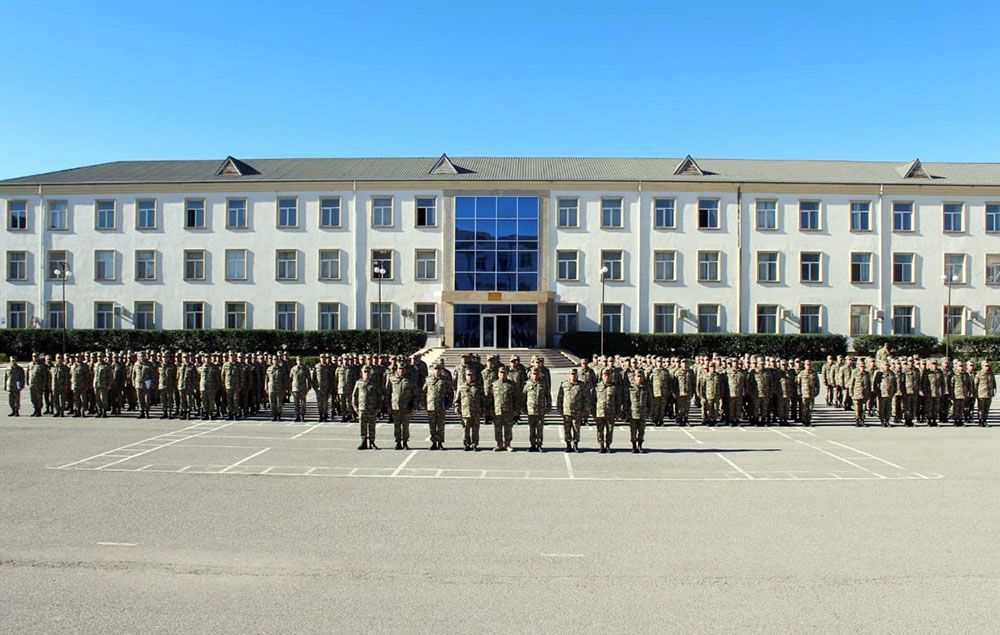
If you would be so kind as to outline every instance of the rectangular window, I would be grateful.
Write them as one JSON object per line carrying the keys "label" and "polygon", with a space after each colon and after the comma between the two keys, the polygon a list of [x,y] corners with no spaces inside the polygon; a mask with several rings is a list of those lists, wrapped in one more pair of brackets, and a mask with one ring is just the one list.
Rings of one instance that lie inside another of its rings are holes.
{"label": "rectangular window", "polygon": [[851,268],[850,272],[851,278],[851,282],[857,284],[867,284],[872,283],[872,253],[867,253],[853,252],[851,255]]}
{"label": "rectangular window", "polygon": [[8,214],[8,229],[12,231],[22,231],[27,229],[27,201],[23,200],[12,200],[7,202]]}
{"label": "rectangular window", "polygon": [[184,279],[188,281],[194,281],[205,280],[206,274],[206,252],[203,250],[184,250]]}
{"label": "rectangular window", "polygon": [[95,253],[95,280],[100,281],[111,281],[116,280],[116,261],[115,252],[111,250],[97,250]]}
{"label": "rectangular window", "polygon": [[850,305],[850,336],[854,337],[871,334],[871,305]]}
{"label": "rectangular window", "polygon": [[557,279],[561,281],[574,281],[578,280],[578,252],[575,250],[557,250]]}
{"label": "rectangular window", "polygon": [[699,282],[720,282],[720,252],[716,251],[700,251],[698,254],[698,278]]}
{"label": "rectangular window", "polygon": [[341,254],[340,250],[319,250],[319,279],[328,281],[341,280]]}
{"label": "rectangular window", "polygon": [[341,201],[339,197],[329,197],[320,199],[320,228],[339,228],[341,225]]}
{"label": "rectangular window", "polygon": [[150,301],[136,301],[134,305],[133,324],[135,329],[146,330],[150,330],[155,328],[155,303]]}
{"label": "rectangular window", "polygon": [[893,305],[892,326],[892,331],[894,335],[912,335],[915,333],[914,306]]}
{"label": "rectangular window", "polygon": [[391,250],[372,250],[371,255],[371,280],[384,279],[393,279],[393,255]]}
{"label": "rectangular window", "polygon": [[393,227],[393,202],[391,197],[374,197],[372,200],[372,227]]}
{"label": "rectangular window", "polygon": [[1000,285],[1000,254],[986,254],[986,265],[985,284],[993,286]]}
{"label": "rectangular window", "polygon": [[800,201],[799,206],[800,230],[805,231],[820,231],[820,201]]}
{"label": "rectangular window", "polygon": [[560,198],[557,203],[558,205],[558,224],[559,228],[575,228],[579,227],[578,203],[578,199],[572,198]]}
{"label": "rectangular window", "polygon": [[95,202],[95,229],[100,230],[114,230],[116,226],[116,205],[114,200],[103,200]]}
{"label": "rectangular window", "polygon": [[277,199],[277,226],[280,228],[298,228],[297,199],[293,197],[283,197]]}
{"label": "rectangular window", "polygon": [[227,281],[243,281],[248,279],[247,270],[247,250],[243,249],[227,249],[225,252],[225,277]]}
{"label": "rectangular window", "polygon": [[757,274],[758,282],[763,283],[774,283],[779,282],[779,252],[758,252],[757,259]]}
{"label": "rectangular window", "polygon": [[112,329],[120,327],[115,318],[115,302],[95,302],[95,319],[94,324],[96,329]]}
{"label": "rectangular window", "polygon": [[893,282],[899,284],[911,284],[915,282],[914,267],[914,254],[896,253],[893,256]]}
{"label": "rectangular window", "polygon": [[950,233],[959,233],[963,231],[964,227],[963,219],[964,213],[964,207],[962,203],[945,203],[943,206],[943,231]]}
{"label": "rectangular window", "polygon": [[47,276],[49,280],[61,280],[66,277],[69,269],[68,258],[68,252],[64,250],[52,250],[47,253]]}
{"label": "rectangular window", "polygon": [[608,270],[604,274],[604,279],[614,281],[623,281],[623,251],[619,250],[605,250],[601,252],[602,272],[604,269]]}
{"label": "rectangular window", "polygon": [[247,206],[247,199],[243,198],[227,199],[227,228],[234,229],[244,229],[248,227]]}
{"label": "rectangular window", "polygon": [[676,333],[676,304],[654,304],[654,333]]}
{"label": "rectangular window", "polygon": [[536,291],[539,287],[539,197],[491,196],[455,196],[454,287],[456,291]]}
{"label": "rectangular window", "polygon": [[320,330],[340,330],[340,303],[330,302],[321,302],[319,305],[319,326]]}
{"label": "rectangular window", "polygon": [[275,306],[275,326],[276,330],[292,331],[296,330],[297,316],[297,303],[293,302],[277,302]]}
{"label": "rectangular window", "polygon": [[157,228],[156,200],[151,199],[141,199],[136,201],[136,230],[153,230]]}
{"label": "rectangular window", "polygon": [[623,328],[623,304],[604,304],[602,307],[602,327],[605,332],[614,333],[622,332]]}
{"label": "rectangular window", "polygon": [[6,277],[8,281],[24,281],[28,279],[27,272],[28,272],[27,261],[27,252],[23,251],[7,251],[7,262]]}
{"label": "rectangular window", "polygon": [[190,199],[185,201],[185,228],[192,229],[202,229],[206,228],[206,205],[204,199]]}
{"label": "rectangular window", "polygon": [[896,232],[912,232],[914,228],[913,215],[913,211],[914,207],[912,202],[895,202],[892,204],[893,218],[893,230]]}
{"label": "rectangular window", "polygon": [[702,304],[698,306],[698,333],[717,333],[721,332],[720,310],[720,305],[716,304]]}
{"label": "rectangular window", "polygon": [[227,302],[225,304],[226,324],[225,328],[230,329],[247,329],[247,302]]}
{"label": "rectangular window", "polygon": [[965,284],[965,268],[966,254],[945,254],[944,259],[944,278],[946,283],[957,284]]}
{"label": "rectangular window", "polygon": [[987,306],[985,313],[985,334],[991,336],[1000,336],[1000,306]]}
{"label": "rectangular window", "polygon": [[206,328],[205,319],[205,308],[203,302],[184,302],[183,306],[184,316],[184,328],[189,330],[194,329],[202,329]]}
{"label": "rectangular window", "polygon": [[759,200],[755,202],[756,214],[756,226],[757,230],[774,230],[778,229],[777,214],[777,201],[773,200]]}
{"label": "rectangular window", "polygon": [[719,199],[699,199],[698,204],[698,223],[699,229],[719,229],[720,225],[719,203]]}
{"label": "rectangular window", "polygon": [[28,322],[27,317],[27,303],[22,301],[7,302],[7,327],[14,329],[22,329],[27,328]]}
{"label": "rectangular window", "polygon": [[800,312],[799,321],[800,329],[800,333],[805,334],[817,334],[821,332],[821,313],[822,309],[821,305],[800,305]]}
{"label": "rectangular window", "polygon": [[654,200],[654,227],[657,229],[672,229],[676,227],[676,219],[675,212],[676,204],[675,199],[669,198],[658,198]]}
{"label": "rectangular window", "polygon": [[963,327],[965,306],[944,306],[944,335],[964,335],[964,329]]}
{"label": "rectangular window", "polygon": [[427,333],[433,333],[437,331],[436,312],[436,305],[431,303],[420,303],[415,305],[414,311],[416,328]]}
{"label": "rectangular window", "polygon": [[557,324],[556,326],[558,334],[578,331],[578,306],[575,304],[561,304],[557,306]]}
{"label": "rectangular window", "polygon": [[676,251],[655,251],[653,255],[654,269],[654,280],[657,282],[672,282],[676,281]]}
{"label": "rectangular window", "polygon": [[757,310],[757,333],[774,334],[778,333],[778,307],[775,305],[758,305]]}
{"label": "rectangular window", "polygon": [[139,281],[152,281],[157,279],[156,254],[155,250],[137,250],[135,253],[135,279]]}
{"label": "rectangular window", "polygon": [[871,220],[870,215],[871,203],[867,201],[861,201],[850,203],[850,227],[851,231],[862,231],[864,232],[871,231]]}
{"label": "rectangular window", "polygon": [[424,281],[429,280],[434,280],[437,278],[436,271],[437,270],[436,263],[436,250],[415,250],[416,274],[416,279]]}
{"label": "rectangular window", "polygon": [[985,219],[986,231],[989,233],[1000,233],[1000,203],[992,203],[986,205],[985,214]]}
{"label": "rectangular window", "polygon": [[67,230],[69,226],[68,220],[68,201],[60,200],[58,201],[48,201],[48,211],[49,229],[58,231],[63,230]]}
{"label": "rectangular window", "polygon": [[391,329],[391,303],[385,302],[379,303],[373,301],[370,305],[370,317],[371,329],[376,329],[380,328],[384,330]]}
{"label": "rectangular window", "polygon": [[418,197],[415,202],[416,212],[415,225],[418,227],[435,227],[437,224],[436,209],[436,199],[432,197]]}
{"label": "rectangular window", "polygon": [[276,250],[276,279],[280,281],[294,281],[298,279],[298,254],[297,250]]}
{"label": "rectangular window", "polygon": [[802,252],[800,255],[800,282],[805,283],[816,283],[821,282],[822,278],[821,273],[821,254],[818,252]]}
{"label": "rectangular window", "polygon": [[601,224],[602,228],[606,228],[619,229],[623,227],[623,202],[621,198],[609,198],[601,200]]}
{"label": "rectangular window", "polygon": [[67,319],[67,307],[65,303],[60,301],[48,301],[47,324],[48,328],[68,328]]}

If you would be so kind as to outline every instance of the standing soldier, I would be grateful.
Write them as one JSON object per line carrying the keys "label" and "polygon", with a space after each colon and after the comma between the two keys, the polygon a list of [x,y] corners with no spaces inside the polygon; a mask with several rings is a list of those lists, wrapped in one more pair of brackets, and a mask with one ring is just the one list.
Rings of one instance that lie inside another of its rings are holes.
{"label": "standing soldier", "polygon": [[[630,387],[630,434],[633,453],[644,453],[647,451],[643,448],[645,424],[647,419],[653,408],[652,392],[646,382],[642,372],[636,373]],[[713,365],[711,374],[715,375]]]}
{"label": "standing soldier", "polygon": [[8,393],[8,400],[11,411],[9,416],[14,417],[19,416],[21,397],[21,393],[26,383],[26,378],[24,369],[19,365],[15,357],[11,356],[9,360],[9,366],[6,378],[6,389]]}
{"label": "standing soldier", "polygon": [[696,391],[696,377],[694,371],[689,368],[689,363],[686,358],[681,361],[681,368],[678,372],[677,377],[677,410],[676,417],[679,426],[687,426],[689,421],[689,416],[691,401]]}
{"label": "standing soldier", "polygon": [[887,362],[881,362],[881,368],[877,376],[877,380],[873,391],[877,398],[877,410],[879,419],[884,427],[890,427],[891,408],[893,399],[898,391],[898,379],[896,375],[891,369]]}
{"label": "standing soldier", "polygon": [[112,386],[110,398],[111,404],[111,413],[115,415],[120,415],[124,406],[125,402],[126,378],[129,373],[123,358],[120,354],[114,356],[114,360],[112,364]]}
{"label": "standing soldier", "polygon": [[958,362],[952,375],[951,373],[949,391],[952,403],[953,416],[954,426],[959,427],[964,426],[965,422],[966,407],[966,401],[972,397],[973,390],[971,377],[965,370],[962,363]]}
{"label": "standing soldier", "polygon": [[410,424],[412,413],[418,403],[417,386],[408,375],[406,366],[401,362],[396,368],[396,372],[389,379],[389,393],[390,409],[394,426],[395,449],[399,450],[404,449],[409,450],[408,442],[410,434]]}
{"label": "standing soldier", "polygon": [[580,359],[580,368],[577,375],[586,388],[587,404],[584,411],[583,422],[588,425],[588,416],[594,408],[594,403],[595,391],[598,380],[597,376],[593,369],[589,367],[589,360],[585,357]]}
{"label": "standing soldier", "polygon": [[768,407],[770,396],[772,390],[771,381],[771,375],[768,369],[764,368],[764,364],[758,359],[753,377],[755,385],[757,398],[754,410],[757,417],[757,425],[760,426],[773,423],[769,419]]}
{"label": "standing soldier", "polygon": [[358,368],[352,356],[348,355],[343,355],[341,359],[341,364],[337,370],[337,386],[339,390],[340,404],[342,417],[340,422],[347,422],[355,420],[354,409],[352,405],[352,399],[354,384],[358,381],[359,375]]}
{"label": "standing soldier", "polygon": [[806,361],[803,370],[798,374],[797,381],[802,401],[802,407],[801,418],[804,426],[811,426],[812,422],[811,418],[815,399],[818,395],[820,387],[818,374],[812,369],[811,361]]}
{"label": "standing soldier", "polygon": [[91,380],[88,367],[84,360],[84,356],[80,354],[76,358],[71,367],[71,386],[73,397],[74,412],[73,417],[86,417],[86,396],[87,390],[90,386]]}
{"label": "standing soldier", "polygon": [[159,381],[160,397],[162,410],[161,419],[173,418],[174,415],[178,413],[177,393],[178,379],[178,369],[175,363],[174,354],[172,351],[168,351],[165,356],[164,362],[159,368]]}
{"label": "standing soldier", "polygon": [[97,416],[101,418],[107,418],[110,405],[110,390],[112,385],[113,375],[113,368],[109,363],[104,353],[101,353],[94,367],[93,372],[93,386],[97,410]]}
{"label": "standing soldier", "polygon": [[55,364],[52,370],[51,377],[51,390],[53,397],[55,417],[61,417],[72,408],[69,398],[70,394],[70,368],[65,364],[62,355],[57,355]]}
{"label": "standing soldier", "polygon": [[863,363],[859,363],[857,368],[852,374],[845,387],[848,397],[852,400],[855,410],[855,422],[857,427],[865,427],[865,413],[868,400],[872,392],[872,388],[871,377]]}
{"label": "standing soldier", "polygon": [[150,402],[152,394],[153,380],[153,369],[152,365],[148,363],[144,352],[138,352],[138,358],[131,369],[131,373],[132,382],[135,387],[139,410],[139,414],[138,419],[149,418]]}
{"label": "standing soldier", "polygon": [[381,405],[381,390],[372,376],[371,368],[365,365],[361,370],[361,378],[355,382],[352,389],[351,404],[357,419],[360,423],[360,430],[362,441],[358,448],[359,450],[378,449],[375,442],[376,426],[376,418]]}
{"label": "standing soldier", "polygon": [[524,388],[528,378],[527,370],[520,362],[519,355],[512,355],[508,367],[508,378],[515,383],[517,404],[516,413],[514,416],[514,422],[520,422],[520,415],[524,409],[523,406]]}
{"label": "standing soldier", "polygon": [[608,453],[612,451],[611,446],[613,438],[614,423],[618,415],[618,389],[614,382],[613,373],[610,368],[603,368],[601,382],[596,386],[595,403],[595,417],[600,453]]}
{"label": "standing soldier", "polygon": [[33,408],[33,412],[32,417],[38,417],[42,416],[45,395],[49,391],[50,377],[50,373],[49,366],[42,360],[40,355],[34,353],[33,361],[28,370],[28,380],[29,392]]}
{"label": "standing soldier", "polygon": [[995,396],[997,388],[996,379],[991,370],[989,362],[984,361],[980,372],[976,374],[974,382],[974,389],[977,400],[977,412],[978,422],[981,427],[987,427],[987,420],[992,398]]}
{"label": "standing soldier", "polygon": [[478,451],[480,420],[484,406],[484,396],[483,391],[476,382],[475,372],[470,370],[465,372],[465,383],[456,391],[455,400],[455,412],[462,418],[464,431],[464,447],[466,451]]}
{"label": "standing soldier", "polygon": [[666,410],[666,403],[669,390],[670,378],[662,358],[658,358],[650,374],[650,385],[652,390],[653,400],[653,407],[651,415],[651,423],[655,426],[662,426],[664,417]]}
{"label": "standing soldier", "polygon": [[537,368],[533,368],[529,379],[523,389],[522,410],[527,415],[529,428],[529,452],[541,452],[543,443],[544,417],[549,409],[549,401],[550,395],[546,390],[541,378],[541,373]]}
{"label": "standing soldier", "polygon": [[519,400],[517,385],[508,378],[508,369],[502,365],[499,369],[498,379],[493,384],[492,389],[495,437],[498,446],[493,451],[503,451],[512,452],[512,437],[513,417],[517,412]]}
{"label": "standing soldier", "polygon": [[269,359],[270,363],[265,372],[265,390],[268,396],[268,403],[271,414],[271,421],[282,421],[284,396],[286,391],[287,376],[281,363],[277,356],[271,355]]}
{"label": "standing soldier", "polygon": [[431,450],[442,450],[445,436],[445,415],[454,398],[454,392],[451,382],[444,374],[445,368],[442,360],[434,366],[434,372],[424,382],[424,397],[429,423],[429,435],[431,439]]}
{"label": "standing soldier", "polygon": [[241,377],[241,370],[238,362],[236,353],[230,352],[228,360],[223,363],[221,367],[222,387],[225,400],[226,416],[228,420],[237,420],[240,397]]}
{"label": "standing soldier", "polygon": [[905,367],[898,378],[898,389],[902,396],[901,403],[905,420],[905,425],[911,428],[914,424],[914,419],[916,412],[921,380],[919,372],[914,367],[914,363],[912,358],[908,358]]}
{"label": "standing soldier", "polygon": [[729,397],[728,420],[731,426],[735,427],[741,424],[741,417],[745,406],[747,387],[747,376],[742,367],[742,362],[738,359],[730,363],[730,369],[728,375]]}
{"label": "standing soldier", "polygon": [[306,413],[307,395],[311,386],[309,370],[304,366],[302,356],[296,356],[296,365],[292,367],[289,373],[289,385],[295,413],[295,422],[300,422],[305,421]]}
{"label": "standing soldier", "polygon": [[201,408],[202,420],[209,419],[214,420],[216,415],[216,394],[219,388],[219,372],[210,355],[202,354],[203,364],[198,369],[200,381],[199,389],[201,398]]}
{"label": "standing soldier", "polygon": [[579,452],[579,442],[580,428],[587,403],[586,386],[578,379],[578,369],[572,368],[569,380],[563,382],[559,389],[556,407],[563,417],[564,431],[566,443],[566,452]]}
{"label": "standing soldier", "polygon": [[319,362],[314,369],[315,389],[320,422],[324,422],[329,421],[331,395],[335,393],[336,385],[336,368],[330,362],[329,354],[321,354]]}
{"label": "standing soldier", "polygon": [[834,357],[828,355],[822,369],[823,381],[825,390],[826,404],[828,406],[832,406],[834,402],[834,384],[833,379]]}
{"label": "standing soldier", "polygon": [[943,373],[938,368],[937,361],[933,359],[930,363],[930,367],[924,379],[924,393],[925,415],[928,425],[934,427],[938,426],[941,407],[941,399],[947,389],[945,385]]}
{"label": "standing soldier", "polygon": [[178,382],[181,398],[182,418],[188,420],[197,414],[199,409],[198,396],[198,390],[200,381],[198,368],[193,362],[191,354],[185,353],[183,359],[183,363],[179,371]]}
{"label": "standing soldier", "polygon": [[714,361],[709,367],[708,372],[703,378],[701,396],[704,406],[705,425],[715,426],[718,422],[722,399],[725,388],[724,379],[717,371]]}
{"label": "standing soldier", "polygon": [[786,426],[789,424],[789,419],[794,420],[793,411],[794,405],[797,401],[796,378],[794,371],[789,370],[787,363],[783,360],[781,363],[780,371],[778,375],[778,411],[779,425]]}

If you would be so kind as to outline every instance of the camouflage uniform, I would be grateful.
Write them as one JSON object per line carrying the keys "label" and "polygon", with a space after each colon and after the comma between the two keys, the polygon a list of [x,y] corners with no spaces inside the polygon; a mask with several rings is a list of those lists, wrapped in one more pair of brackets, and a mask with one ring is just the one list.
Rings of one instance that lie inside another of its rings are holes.
{"label": "camouflage uniform", "polygon": [[529,440],[530,448],[534,451],[539,451],[543,445],[544,427],[544,417],[549,408],[550,393],[547,392],[544,384],[540,378],[536,381],[533,376],[525,384],[523,390],[522,410],[527,415],[529,427]]}
{"label": "camouflage uniform", "polygon": [[271,421],[282,421],[284,396],[286,393],[288,376],[281,364],[276,361],[267,367],[265,374],[265,385],[268,395],[268,403],[271,414]]}
{"label": "camouflage uniform", "polygon": [[865,425],[865,415],[866,405],[872,391],[872,387],[871,376],[862,364],[855,370],[846,384],[845,388],[848,398],[853,401],[855,412],[855,421],[857,426],[861,427]]}
{"label": "camouflage uniform", "polygon": [[305,421],[306,412],[307,395],[311,385],[309,370],[303,365],[296,364],[289,372],[289,386],[295,412],[295,422]]}
{"label": "camouflage uniform", "polygon": [[106,418],[110,407],[110,393],[113,377],[113,367],[104,360],[99,360],[93,370],[93,388],[95,392],[95,398],[99,417]]}
{"label": "camouflage uniform", "polygon": [[315,389],[320,422],[328,421],[330,416],[330,407],[331,395],[336,394],[336,385],[337,375],[336,368],[324,358],[313,369]]}
{"label": "camouflage uniform", "polygon": [[491,391],[493,405],[495,437],[498,449],[511,451],[513,418],[517,411],[519,399],[517,385],[509,379],[505,378],[507,373],[502,373],[498,379],[493,382]]}
{"label": "camouflage uniform", "polygon": [[462,384],[456,391],[455,398],[455,411],[462,418],[465,436],[464,445],[467,450],[478,448],[480,422],[483,412],[485,399],[483,391],[475,381],[475,376],[472,377],[475,382]]}
{"label": "camouflage uniform", "polygon": [[55,416],[61,417],[72,408],[71,404],[69,400],[70,394],[70,369],[62,360],[58,360],[52,370],[51,377],[51,389],[53,397]]}
{"label": "camouflage uniform", "polygon": [[595,409],[595,418],[597,426],[597,434],[599,446],[603,452],[609,450],[613,439],[614,425],[619,409],[618,389],[608,374],[609,380],[606,384],[603,380],[596,386]]}
{"label": "camouflage uniform", "polygon": [[189,360],[185,360],[180,368],[179,373],[178,381],[181,398],[182,418],[189,419],[198,413],[199,409],[198,391],[200,382],[199,372],[197,366]]}
{"label": "camouflage uniform", "polygon": [[932,369],[928,371],[924,381],[924,390],[925,396],[924,400],[925,416],[929,426],[937,426],[939,419],[941,407],[941,399],[947,389],[945,383],[943,373],[937,369]]}
{"label": "camouflage uniform", "polygon": [[32,416],[41,416],[44,403],[44,397],[48,389],[50,382],[50,370],[48,365],[43,361],[38,361],[32,362],[28,372],[28,379],[29,393],[34,411]]}
{"label": "camouflage uniform", "polygon": [[412,413],[418,402],[417,389],[416,385],[406,374],[402,375],[395,374],[388,378],[390,399],[390,406],[394,427],[394,437],[398,449],[401,445],[408,448],[408,442],[410,434],[410,424]]}
{"label": "camouflage uniform", "polygon": [[575,368],[571,372],[571,379],[563,382],[559,389],[556,408],[563,415],[564,428],[567,450],[578,450],[580,428],[587,405],[586,385],[578,380],[574,381],[577,377],[577,372]]}
{"label": "camouflage uniform", "polygon": [[644,433],[646,420],[651,414],[653,406],[652,392],[649,385],[643,381],[635,380],[630,384],[630,436],[634,452],[643,451]]}
{"label": "camouflage uniform", "polygon": [[688,425],[691,400],[695,396],[697,385],[697,381],[694,371],[689,368],[682,368],[678,371],[677,378],[677,408],[676,415],[678,424],[682,426]]}
{"label": "camouflage uniform", "polygon": [[381,391],[375,380],[369,376],[367,380],[363,377],[354,383],[352,390],[351,403],[359,421],[362,444],[358,449],[378,448],[375,444],[376,426],[376,418],[381,405]]}
{"label": "camouflage uniform", "polygon": [[877,398],[877,409],[879,419],[883,426],[887,427],[890,425],[891,409],[892,400],[898,391],[898,380],[895,374],[889,369],[878,371],[873,392]]}
{"label": "camouflage uniform", "polygon": [[161,403],[163,412],[161,418],[171,418],[178,413],[178,369],[174,362],[173,358],[169,357],[159,369],[159,383]]}
{"label": "camouflage uniform", "polygon": [[986,426],[992,399],[995,396],[997,387],[995,376],[987,369],[983,369],[975,375],[974,385],[974,389],[977,399],[977,410],[978,422],[980,426]]}
{"label": "camouflage uniform", "polygon": [[955,372],[951,376],[949,391],[952,401],[954,424],[956,426],[963,426],[965,423],[965,403],[972,395],[973,389],[971,377],[964,370],[956,368]]}
{"label": "camouflage uniform", "polygon": [[214,420],[216,415],[216,398],[220,382],[220,375],[218,367],[207,357],[205,363],[198,369],[200,381],[199,389],[200,389],[202,412],[202,419],[210,418]]}
{"label": "camouflage uniform", "polygon": [[426,379],[424,385],[424,401],[426,405],[429,423],[429,435],[431,439],[432,449],[442,449],[445,435],[445,418],[447,410],[452,404],[454,397],[454,390],[450,380],[443,374],[439,377],[433,374]]}
{"label": "camouflage uniform", "polygon": [[820,387],[818,374],[810,368],[805,368],[797,374],[798,391],[801,396],[802,402],[802,406],[801,419],[804,426],[812,426],[812,413],[815,400],[819,393]]}
{"label": "camouflage uniform", "polygon": [[71,388],[73,396],[73,404],[75,408],[75,412],[74,417],[84,417],[85,415],[87,390],[91,385],[92,380],[90,376],[89,367],[81,358],[74,363],[71,368]]}
{"label": "camouflage uniform", "polygon": [[8,393],[8,399],[11,410],[10,416],[19,416],[19,412],[21,399],[21,391],[24,387],[26,383],[26,375],[24,369],[13,361],[8,369],[6,377],[6,389]]}

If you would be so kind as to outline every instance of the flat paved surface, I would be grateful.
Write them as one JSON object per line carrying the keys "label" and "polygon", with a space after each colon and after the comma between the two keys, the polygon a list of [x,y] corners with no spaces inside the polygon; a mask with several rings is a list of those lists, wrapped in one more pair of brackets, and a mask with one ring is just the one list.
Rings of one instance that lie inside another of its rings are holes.
{"label": "flat paved surface", "polygon": [[[346,424],[272,424],[268,421],[203,422],[121,419],[0,418],[0,632],[537,632],[974,632],[995,633],[1000,625],[1000,421],[995,408],[991,428],[853,428],[846,413],[820,407],[815,428],[649,428],[646,455],[627,454],[628,428],[617,427],[615,455],[598,455],[594,427],[583,430],[584,454],[563,455],[557,425],[546,429],[547,453],[463,453],[459,428],[447,429],[448,452],[427,452],[426,425],[414,425],[410,451],[357,451],[357,428]],[[392,427],[378,426],[382,448],[391,447]],[[515,445],[526,446],[527,426],[516,427]],[[489,447],[493,432],[483,426],[483,447]]]}

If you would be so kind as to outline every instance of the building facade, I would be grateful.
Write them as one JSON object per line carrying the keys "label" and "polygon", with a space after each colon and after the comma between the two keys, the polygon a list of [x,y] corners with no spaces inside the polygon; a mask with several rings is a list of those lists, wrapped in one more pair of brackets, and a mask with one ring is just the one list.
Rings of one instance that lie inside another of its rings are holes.
{"label": "building facade", "polygon": [[5,327],[313,329],[419,328],[447,346],[505,348],[557,345],[560,333],[577,330],[683,333],[701,332],[1000,335],[1000,164],[909,163],[599,158],[442,158],[255,160],[118,162],[0,181],[5,273],[0,292]]}

